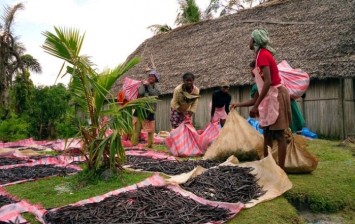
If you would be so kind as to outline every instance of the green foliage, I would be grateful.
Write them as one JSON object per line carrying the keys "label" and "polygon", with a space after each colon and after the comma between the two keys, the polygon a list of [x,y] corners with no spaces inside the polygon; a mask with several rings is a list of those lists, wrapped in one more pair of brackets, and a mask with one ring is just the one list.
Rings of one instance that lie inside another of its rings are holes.
{"label": "green foliage", "polygon": [[20,118],[19,119],[16,115],[12,114],[9,119],[0,121],[0,141],[8,142],[9,141],[15,141],[23,139],[28,138],[28,129],[29,125],[24,119]]}
{"label": "green foliage", "polygon": [[11,100],[14,110],[16,114],[21,114],[27,111],[31,110],[31,109],[33,94],[35,87],[33,83],[30,78],[30,73],[27,71],[25,74],[16,76],[14,81],[11,93]]}
{"label": "green foliage", "polygon": [[148,29],[149,29],[155,34],[167,33],[168,32],[172,30],[172,28],[166,24],[163,25],[155,24],[148,27]]}
{"label": "green foliage", "polygon": [[[12,84],[14,76],[23,76],[25,79],[29,70],[39,73],[42,71],[41,67],[37,60],[30,55],[24,54],[25,50],[23,44],[19,42],[13,31],[13,27],[15,16],[18,10],[24,9],[24,3],[17,3],[10,7],[6,5],[4,7],[3,14],[0,18],[0,109],[0,117],[5,119],[9,117],[10,112],[9,103],[11,96],[10,91],[11,93]],[[21,96],[26,98],[26,95]],[[20,104],[21,107],[24,104]],[[20,109],[17,106],[16,109]]]}
{"label": "green foliage", "polygon": [[77,118],[72,114],[69,111],[65,117],[63,121],[64,122],[59,121],[55,121],[55,123],[56,137],[60,139],[72,138],[76,136],[78,134],[79,130],[79,122]]}
{"label": "green foliage", "polygon": [[[63,84],[56,84],[58,85],[39,87],[34,89],[33,94],[31,105],[31,109],[27,111],[29,121],[31,122],[31,135],[38,139],[54,139],[58,137],[56,128],[58,128],[66,133],[62,133],[59,135],[66,135],[68,131],[70,133],[68,135],[72,133],[75,128],[70,126],[71,124],[65,122],[67,114],[70,108],[69,101],[70,103],[70,96],[68,91]],[[72,122],[69,118],[68,122]],[[57,127],[55,127],[59,124],[62,124]]]}
{"label": "green foliage", "polygon": [[176,21],[175,20],[176,25],[182,25],[194,23],[199,22],[201,19],[201,12],[196,3],[195,0],[179,0],[180,10],[180,11],[177,16]]}

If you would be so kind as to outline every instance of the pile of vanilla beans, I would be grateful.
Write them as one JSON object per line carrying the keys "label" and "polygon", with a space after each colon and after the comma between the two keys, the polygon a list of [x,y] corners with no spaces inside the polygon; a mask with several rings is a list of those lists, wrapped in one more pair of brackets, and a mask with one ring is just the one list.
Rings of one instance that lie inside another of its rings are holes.
{"label": "pile of vanilla beans", "polygon": [[9,157],[0,157],[0,166],[10,165],[21,164],[29,162],[33,161],[28,159],[24,159]]}
{"label": "pile of vanilla beans", "polygon": [[15,167],[7,169],[0,169],[0,185],[14,182],[18,181],[34,179],[52,176],[58,175],[61,176],[66,176],[66,175],[71,173],[78,172],[78,170],[67,167],[63,167],[52,165],[47,165],[24,166]]}
{"label": "pile of vanilla beans", "polygon": [[254,169],[250,167],[226,166],[220,166],[206,170],[203,174],[190,179],[185,183],[180,185],[182,188],[208,200],[234,203],[238,202],[247,203],[253,199],[256,199],[266,193],[262,189],[257,183],[256,176],[250,173]]}
{"label": "pile of vanilla beans", "polygon": [[157,172],[161,172],[170,175],[175,175],[183,173],[189,172],[199,165],[207,169],[211,167],[216,166],[220,164],[220,162],[211,160],[181,160],[183,161],[176,160],[158,159],[154,159],[150,157],[142,156],[137,156],[127,155],[127,160],[125,165],[129,165],[130,168],[134,169],[138,169],[146,171]]}
{"label": "pile of vanilla beans", "polygon": [[229,219],[232,214],[227,209],[201,204],[189,198],[182,196],[178,193],[165,187],[148,186],[129,191],[120,193],[120,194],[106,198],[100,202],[87,204],[79,206],[67,206],[54,210],[48,211],[44,216],[45,222],[53,224],[60,223],[121,223],[144,223],[148,224],[165,223],[174,223],[178,224],[187,223],[191,224],[198,223],[211,223],[225,221]]}

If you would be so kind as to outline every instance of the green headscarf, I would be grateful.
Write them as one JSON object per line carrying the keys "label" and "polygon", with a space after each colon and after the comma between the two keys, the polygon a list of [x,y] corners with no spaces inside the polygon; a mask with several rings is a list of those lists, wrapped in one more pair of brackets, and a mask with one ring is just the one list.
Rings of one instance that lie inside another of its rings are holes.
{"label": "green headscarf", "polygon": [[269,44],[270,38],[269,40],[269,35],[267,30],[263,29],[259,28],[261,29],[255,29],[252,33],[251,35],[254,41],[254,49],[257,53],[260,48],[264,48],[268,50],[274,55],[276,52]]}

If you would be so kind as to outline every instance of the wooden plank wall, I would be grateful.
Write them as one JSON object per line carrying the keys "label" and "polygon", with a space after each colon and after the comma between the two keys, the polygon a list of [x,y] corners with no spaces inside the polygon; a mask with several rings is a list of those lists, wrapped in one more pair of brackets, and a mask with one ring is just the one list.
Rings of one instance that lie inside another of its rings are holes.
{"label": "wooden plank wall", "polygon": [[[350,135],[355,135],[355,79],[327,79],[325,80],[311,80],[309,88],[304,99],[298,99],[297,102],[306,120],[306,126],[312,131],[322,136],[329,137],[344,138]],[[201,97],[198,106],[196,115],[194,117],[194,124],[197,129],[204,128],[210,119],[210,104],[212,97],[212,93],[215,89],[201,91]],[[166,95],[161,97],[158,105],[156,117],[157,123],[156,125],[157,131],[164,130],[171,131],[169,116],[170,118],[170,102],[172,95]],[[232,96],[232,102],[238,102],[250,99],[249,93],[251,88],[250,86],[239,86],[235,87],[231,87],[229,91]],[[237,111],[246,119],[249,115],[249,108],[238,108]]]}
{"label": "wooden plank wall", "polygon": [[345,79],[344,82],[344,124],[345,136],[343,137],[349,137],[347,136],[355,137],[355,79]]}
{"label": "wooden plank wall", "polygon": [[342,130],[340,118],[339,99],[339,79],[330,79],[328,80],[312,80],[306,94],[303,104],[304,108],[302,108],[307,127],[317,134],[333,137],[339,136]]}
{"label": "wooden plank wall", "polygon": [[[194,126],[198,129],[203,129],[208,123],[210,119],[210,106],[212,98],[212,93],[217,89],[203,90],[201,92],[201,97],[198,104],[197,111],[193,119]],[[172,95],[165,95],[160,97],[160,101],[158,103],[156,115],[156,127],[157,131],[163,130],[167,130],[167,131],[171,130],[170,122],[169,117],[170,119],[170,103]],[[251,87],[249,86],[240,86],[238,87],[234,87],[229,90],[232,97],[232,102],[236,102],[246,100],[250,98],[249,94]],[[247,118],[249,113],[249,108],[239,108],[238,111],[242,116]]]}

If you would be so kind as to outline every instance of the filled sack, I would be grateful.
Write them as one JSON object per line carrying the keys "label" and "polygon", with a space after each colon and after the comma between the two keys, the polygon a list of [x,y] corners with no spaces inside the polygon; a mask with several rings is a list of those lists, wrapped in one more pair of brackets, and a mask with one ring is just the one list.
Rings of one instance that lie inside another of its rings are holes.
{"label": "filled sack", "polygon": [[201,132],[196,131],[191,122],[183,122],[175,129],[170,132],[170,136],[165,139],[166,144],[168,149],[174,156],[185,157],[196,156],[200,156],[204,154],[207,148],[212,141],[217,137],[219,133],[219,129],[217,124],[213,123],[209,123],[205,129]]}
{"label": "filled sack", "polygon": [[287,61],[283,60],[282,62],[277,65],[282,81],[282,83],[288,90],[289,93],[291,98],[296,99],[301,97],[307,90],[309,86],[310,80],[309,74],[299,69],[294,69],[289,65]]}
{"label": "filled sack", "polygon": [[[304,137],[300,135],[293,134],[289,131],[286,132],[288,142],[285,163],[285,169],[286,173],[310,173],[316,169],[318,164],[318,158],[306,150],[308,140]],[[272,154],[275,160],[278,161],[278,147],[277,140],[273,142]]]}
{"label": "filled sack", "polygon": [[263,158],[263,136],[248,123],[247,120],[240,116],[236,110],[232,110],[228,115],[225,123],[218,136],[207,150],[202,159],[206,159],[224,161],[230,156],[233,155],[237,157],[241,161],[251,161]]}

